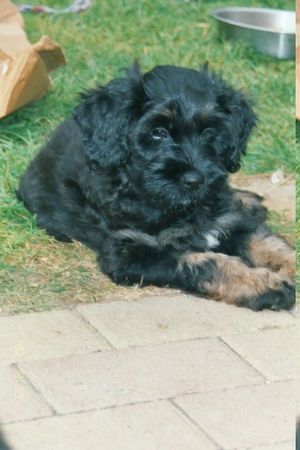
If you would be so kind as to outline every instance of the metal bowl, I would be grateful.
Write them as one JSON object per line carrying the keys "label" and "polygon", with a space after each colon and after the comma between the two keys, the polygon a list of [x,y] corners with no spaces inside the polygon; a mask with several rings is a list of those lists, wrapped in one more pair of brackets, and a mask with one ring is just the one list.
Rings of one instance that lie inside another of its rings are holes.
{"label": "metal bowl", "polygon": [[295,56],[295,12],[285,10],[261,8],[244,8],[235,7],[229,8],[216,9],[211,14],[218,22],[219,31],[224,34],[226,38],[245,41],[257,50],[264,53],[280,59],[293,59]]}

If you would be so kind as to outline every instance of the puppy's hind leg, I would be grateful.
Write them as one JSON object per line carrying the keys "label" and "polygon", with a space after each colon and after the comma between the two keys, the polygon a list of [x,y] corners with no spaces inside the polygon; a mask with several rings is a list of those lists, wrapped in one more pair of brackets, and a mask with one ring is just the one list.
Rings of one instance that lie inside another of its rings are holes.
{"label": "puppy's hind leg", "polygon": [[254,221],[256,224],[256,230],[250,234],[245,234],[245,238],[241,240],[238,246],[236,254],[256,267],[267,267],[272,270],[278,272],[284,277],[289,277],[292,281],[295,276],[295,252],[292,246],[290,245],[282,238],[273,234],[263,223],[267,217],[267,210],[263,204],[263,198],[254,193],[237,189],[232,190],[234,200],[242,205],[243,221]]}
{"label": "puppy's hind leg", "polygon": [[264,227],[260,227],[255,233],[251,234],[248,243],[248,256],[250,260],[255,267],[267,267],[273,271],[277,272],[284,277],[291,280],[295,279],[296,262],[295,251],[292,246],[288,244],[285,240],[273,234],[267,229]]}

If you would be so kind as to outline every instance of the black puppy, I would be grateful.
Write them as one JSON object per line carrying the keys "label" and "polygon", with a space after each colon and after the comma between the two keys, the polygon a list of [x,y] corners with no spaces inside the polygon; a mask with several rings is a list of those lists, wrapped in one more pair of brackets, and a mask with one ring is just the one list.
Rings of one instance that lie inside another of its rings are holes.
{"label": "black puppy", "polygon": [[28,209],[37,215],[37,223],[51,235],[62,241],[79,240],[97,252],[101,269],[117,283],[135,283],[177,287],[214,299],[245,306],[255,310],[270,308],[275,310],[292,308],[295,300],[293,280],[295,265],[293,249],[285,242],[271,233],[264,224],[266,212],[258,195],[232,189],[227,182],[228,173],[237,171],[251,131],[257,121],[254,112],[243,94],[233,89],[220,78],[205,68],[199,71],[173,66],[159,66],[142,75],[136,64],[123,78],[113,80],[106,86],[87,93],[72,117],[61,124],[32,163],[22,180],[18,194]]}

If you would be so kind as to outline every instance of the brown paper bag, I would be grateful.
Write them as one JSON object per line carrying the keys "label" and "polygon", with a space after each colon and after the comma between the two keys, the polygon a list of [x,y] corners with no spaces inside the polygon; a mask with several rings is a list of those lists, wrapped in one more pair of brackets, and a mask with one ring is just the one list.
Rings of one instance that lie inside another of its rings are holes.
{"label": "brown paper bag", "polygon": [[43,97],[52,85],[49,77],[47,73],[66,63],[62,50],[59,45],[46,36],[43,36],[36,44],[31,45],[23,28],[23,18],[14,5],[8,0],[0,0],[0,119],[19,108]]}

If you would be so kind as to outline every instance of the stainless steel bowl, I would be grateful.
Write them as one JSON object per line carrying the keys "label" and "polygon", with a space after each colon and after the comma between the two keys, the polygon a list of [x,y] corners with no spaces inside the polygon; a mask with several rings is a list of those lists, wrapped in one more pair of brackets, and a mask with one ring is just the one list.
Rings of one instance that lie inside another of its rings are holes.
{"label": "stainless steel bowl", "polygon": [[230,8],[215,9],[211,14],[218,22],[219,31],[224,34],[226,38],[237,40],[243,40],[259,51],[280,59],[291,59],[295,57],[295,12],[283,10],[262,8],[247,8],[234,7]]}

